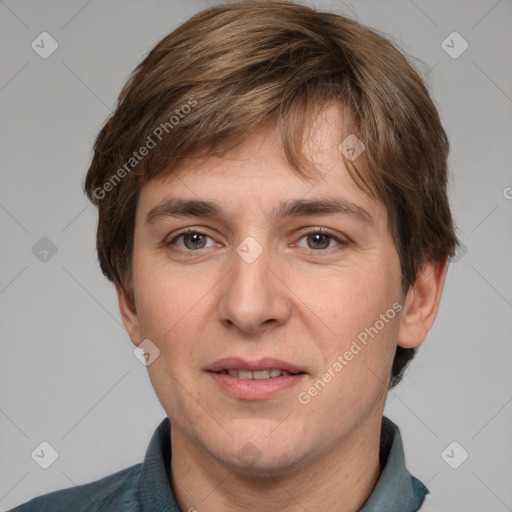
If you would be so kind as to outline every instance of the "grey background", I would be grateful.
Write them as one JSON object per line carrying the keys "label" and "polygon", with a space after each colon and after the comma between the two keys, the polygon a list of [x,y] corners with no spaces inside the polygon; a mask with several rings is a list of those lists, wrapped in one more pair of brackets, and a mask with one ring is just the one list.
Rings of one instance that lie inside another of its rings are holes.
{"label": "grey background", "polygon": [[[0,0],[1,75],[0,80],[0,167],[3,179],[0,194],[1,258],[0,291],[1,324],[0,393],[0,508],[6,510],[41,493],[88,482],[141,461],[152,432],[165,415],[154,394],[144,366],[133,356],[133,348],[120,322],[113,288],[100,274],[95,253],[96,213],[82,194],[81,184],[90,160],[93,141],[130,72],[159,39],[208,3],[204,0],[170,1],[24,1]],[[512,86],[511,82],[512,4],[511,0],[445,1],[398,0],[385,2],[373,1],[310,3],[357,17],[360,21],[391,35],[403,50],[420,59],[451,141],[450,167],[453,173],[449,191],[460,238],[468,249],[450,267],[441,309],[436,323],[403,383],[388,396],[387,414],[401,426],[409,468],[435,493],[437,511],[494,512],[512,510],[512,343],[511,231],[512,193]],[[58,460],[44,471],[29,455],[44,440],[58,450]],[[60,44],[56,52],[44,60],[31,48],[31,42],[45,30]],[[454,440],[470,454],[458,470],[449,467],[440,454]],[[457,59],[450,57],[440,44],[455,30],[470,44]],[[45,236],[57,247],[57,253],[42,263],[31,250]]]}

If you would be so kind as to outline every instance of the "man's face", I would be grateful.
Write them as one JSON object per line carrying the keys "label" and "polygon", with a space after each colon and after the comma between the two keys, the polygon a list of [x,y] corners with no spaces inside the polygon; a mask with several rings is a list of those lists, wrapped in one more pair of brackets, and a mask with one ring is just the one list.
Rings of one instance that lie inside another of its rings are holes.
{"label": "man's face", "polygon": [[[359,189],[349,174],[338,147],[341,141],[341,117],[338,110],[330,107],[320,119],[307,147],[320,172],[316,180],[306,181],[294,175],[285,158],[278,129],[274,126],[253,134],[246,142],[225,156],[185,160],[174,172],[149,181],[142,189],[137,208],[134,242],[133,277],[136,314],[130,334],[134,344],[148,338],[161,352],[148,369],[151,381],[176,433],[216,460],[239,469],[251,461],[253,470],[276,471],[306,464],[345,446],[370,422],[380,423],[400,320],[401,280],[399,258],[391,236],[385,207]],[[172,200],[213,202],[220,214],[215,216],[200,208],[185,215],[173,215]],[[331,213],[306,208],[283,211],[295,202],[328,201],[345,206]],[[284,368],[299,374],[270,377],[264,370]],[[247,373],[252,368],[261,372]]]}

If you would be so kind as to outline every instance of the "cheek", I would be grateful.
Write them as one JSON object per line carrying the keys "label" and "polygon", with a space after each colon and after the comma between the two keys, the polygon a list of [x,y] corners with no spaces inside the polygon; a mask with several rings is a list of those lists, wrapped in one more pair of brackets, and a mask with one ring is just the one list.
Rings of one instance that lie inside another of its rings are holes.
{"label": "cheek", "polygon": [[159,365],[153,365],[148,368],[151,377],[159,367],[163,367],[174,376],[180,375],[180,380],[191,378],[186,368],[195,368],[196,354],[202,343],[208,343],[207,336],[211,329],[211,322],[214,315],[212,294],[216,280],[214,276],[209,274],[195,275],[187,275],[163,265],[141,259],[134,267],[134,285],[136,292],[137,317],[142,338],[148,338],[157,345],[163,357],[159,358]]}
{"label": "cheek", "polygon": [[[301,285],[297,281],[296,286],[303,286],[297,294],[307,298],[307,303],[302,309],[304,318],[309,317],[309,325],[320,325],[315,329],[310,329],[317,351],[322,354],[323,367],[318,369],[329,382],[326,386],[330,388],[319,401],[335,399],[340,406],[359,408],[368,405],[360,399],[364,396],[368,397],[369,403],[379,399],[382,391],[386,389],[392,362],[394,356],[399,322],[400,297],[399,288],[400,278],[398,261],[391,260],[386,264],[382,263],[349,268],[312,280],[303,280]],[[330,374],[322,373],[330,370]]]}
{"label": "cheek", "polygon": [[198,303],[201,293],[201,284],[204,280],[197,280],[195,283],[184,277],[182,273],[171,268],[158,258],[154,257],[149,253],[136,252],[133,264],[135,299],[141,335],[151,338],[160,339],[173,331],[175,327],[179,326],[180,320],[184,320],[188,315],[193,314],[194,304]]}
{"label": "cheek", "polygon": [[135,288],[138,293],[136,297],[139,325],[142,337],[150,339],[159,349],[159,356],[147,369],[152,386],[162,406],[174,423],[185,426],[190,420],[198,424],[205,423],[204,412],[198,404],[202,403],[198,395],[196,370],[198,366],[196,355],[199,339],[207,329],[201,322],[205,318],[212,316],[206,312],[208,306],[207,287],[198,284],[176,273],[154,268],[134,274]]}
{"label": "cheek", "polygon": [[390,308],[399,296],[397,292],[397,284],[399,280],[396,276],[393,268],[367,265],[363,268],[356,266],[313,278],[297,280],[294,287],[298,291],[297,295],[305,297],[303,310],[308,309],[323,321],[324,326],[329,334],[325,339],[351,340],[366,328],[370,327],[378,320],[380,315]]}

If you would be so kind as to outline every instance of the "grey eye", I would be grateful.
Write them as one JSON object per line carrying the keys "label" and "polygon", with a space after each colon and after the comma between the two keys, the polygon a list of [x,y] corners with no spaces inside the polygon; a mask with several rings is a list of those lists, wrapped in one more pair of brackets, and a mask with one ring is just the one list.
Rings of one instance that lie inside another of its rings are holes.
{"label": "grey eye", "polygon": [[[187,250],[192,250],[202,249],[213,245],[213,243],[207,244],[209,237],[203,233],[197,232],[190,232],[188,233],[183,233],[179,235],[174,239],[172,243],[182,249]],[[178,242],[182,239],[182,243]]]}
{"label": "grey eye", "polygon": [[[315,250],[324,250],[332,247],[331,242],[334,242],[339,245],[339,243],[334,236],[326,233],[314,233],[305,234],[300,240],[306,239],[307,248]],[[303,247],[305,246],[299,244],[297,244]]]}

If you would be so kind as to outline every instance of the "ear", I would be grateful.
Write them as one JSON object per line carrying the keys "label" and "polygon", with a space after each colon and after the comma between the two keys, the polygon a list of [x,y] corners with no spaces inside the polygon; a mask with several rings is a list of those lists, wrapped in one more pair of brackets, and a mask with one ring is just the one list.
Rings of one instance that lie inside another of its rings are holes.
{"label": "ear", "polygon": [[445,281],[448,264],[448,257],[443,260],[435,260],[427,262],[421,270],[415,283],[409,290],[405,300],[397,338],[397,345],[404,348],[413,348],[417,347],[422,343],[433,324],[437,314]]}
{"label": "ear", "polygon": [[130,299],[125,291],[119,283],[115,283],[115,286],[118,299],[119,308],[123,324],[132,342],[137,347],[141,342],[140,330],[137,315],[133,305]]}

